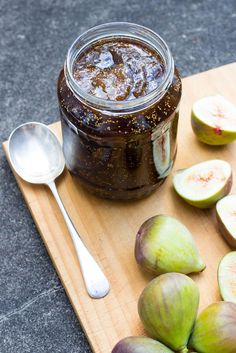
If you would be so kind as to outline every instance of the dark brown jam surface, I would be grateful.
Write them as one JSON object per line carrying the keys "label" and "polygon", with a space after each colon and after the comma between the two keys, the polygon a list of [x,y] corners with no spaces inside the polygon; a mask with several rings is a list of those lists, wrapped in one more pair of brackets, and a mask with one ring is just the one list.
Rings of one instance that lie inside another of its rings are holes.
{"label": "dark brown jam surface", "polygon": [[[65,79],[64,70],[61,70],[58,82],[58,94],[62,126],[63,142],[63,149],[67,167],[78,179],[81,185],[96,195],[112,199],[134,199],[143,197],[149,194],[159,186],[170,172],[174,162],[177,148],[176,141],[178,118],[178,108],[181,95],[181,80],[176,69],[171,83],[163,97],[141,111],[128,114],[117,114],[99,111],[88,103],[84,104],[69,88]],[[75,61],[73,74],[80,86],[88,93],[107,100],[132,100],[149,93],[159,85],[166,69],[159,55],[145,46],[135,42],[122,40],[118,41],[101,42],[88,49]]]}
{"label": "dark brown jam surface", "polygon": [[90,48],[77,58],[73,68],[73,76],[81,87],[88,93],[100,98],[108,100],[119,101],[132,100],[146,95],[159,86],[163,78],[163,74],[165,70],[163,62],[158,53],[151,49],[138,43],[122,40],[116,42],[112,41],[100,42]]}

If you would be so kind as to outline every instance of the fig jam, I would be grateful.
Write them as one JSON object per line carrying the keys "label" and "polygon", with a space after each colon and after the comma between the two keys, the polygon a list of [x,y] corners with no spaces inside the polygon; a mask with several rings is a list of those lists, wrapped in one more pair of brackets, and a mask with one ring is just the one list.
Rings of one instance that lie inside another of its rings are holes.
{"label": "fig jam", "polygon": [[143,45],[137,42],[119,38],[114,41],[110,39],[101,41],[97,43],[88,49],[80,56],[76,60],[73,69],[73,75],[77,82],[87,92],[99,98],[110,100],[115,100],[119,101],[130,100],[146,95],[158,87],[163,78],[165,68],[163,61],[158,53]]}
{"label": "fig jam", "polygon": [[63,139],[63,147],[67,168],[86,189],[99,196],[114,199],[133,199],[140,198],[149,194],[159,186],[170,172],[176,155],[176,139],[178,120],[178,110],[181,94],[181,81],[168,48],[165,43],[158,35],[142,26],[125,23],[110,23],[93,28],[78,38],[69,50],[64,68],[59,75],[58,86],[58,95],[61,119]]}

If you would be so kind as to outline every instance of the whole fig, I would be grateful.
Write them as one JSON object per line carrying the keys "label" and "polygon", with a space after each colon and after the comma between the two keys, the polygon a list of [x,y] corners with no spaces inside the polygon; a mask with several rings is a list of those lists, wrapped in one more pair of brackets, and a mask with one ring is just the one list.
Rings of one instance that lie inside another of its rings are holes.
{"label": "whole fig", "polygon": [[178,272],[186,274],[193,272],[198,272],[204,270],[205,266],[198,252],[196,245],[190,232],[182,223],[175,218],[167,215],[159,215],[151,218],[144,222],[137,233],[135,247],[135,256],[137,263],[147,270],[148,270],[158,275],[169,272]]}
{"label": "whole fig", "polygon": [[200,353],[236,353],[236,304],[231,302],[222,302],[224,301],[212,304],[205,309],[199,316],[196,321],[192,335],[190,339],[189,346],[190,346]]}
{"label": "whole fig", "polygon": [[139,315],[146,329],[152,337],[158,340],[173,350],[183,352],[187,351],[186,348],[196,317],[199,303],[199,291],[197,286],[194,281],[184,274],[176,273],[168,273],[159,276],[148,284],[143,291],[139,299],[138,306]]}
{"label": "whole fig", "polygon": [[147,337],[127,337],[118,342],[115,346],[112,351],[112,353],[173,353],[173,351],[168,348],[161,343],[157,341]]}

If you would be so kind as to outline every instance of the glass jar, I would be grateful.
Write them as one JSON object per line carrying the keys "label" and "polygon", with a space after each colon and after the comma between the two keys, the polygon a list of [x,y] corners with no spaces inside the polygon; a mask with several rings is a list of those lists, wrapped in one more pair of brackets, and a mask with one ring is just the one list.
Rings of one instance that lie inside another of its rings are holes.
{"label": "glass jar", "polygon": [[[142,26],[129,23],[109,23],[92,28],[77,38],[68,51],[64,67],[60,73],[58,81],[58,95],[62,128],[63,142],[63,150],[67,167],[72,174],[76,176],[79,183],[92,193],[106,198],[127,200],[141,198],[151,193],[161,184],[171,171],[175,159],[177,147],[176,140],[179,111],[179,104],[181,96],[181,81],[169,49],[163,39],[154,32]],[[162,80],[157,88],[146,95],[135,99],[124,101],[106,100],[95,96],[85,91],[78,83],[73,75],[73,67],[78,56],[94,44],[105,39],[114,41],[122,39],[142,44],[156,51],[161,58],[165,68]]]}

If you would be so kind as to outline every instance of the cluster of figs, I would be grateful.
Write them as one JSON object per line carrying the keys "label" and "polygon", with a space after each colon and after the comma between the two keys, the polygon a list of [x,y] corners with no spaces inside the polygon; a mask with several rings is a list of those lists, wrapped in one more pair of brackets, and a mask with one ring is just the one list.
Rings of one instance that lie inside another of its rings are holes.
{"label": "cluster of figs", "polygon": [[176,352],[185,353],[189,351],[201,353],[236,353],[236,304],[231,302],[221,301],[210,305],[197,316],[199,300],[199,291],[197,286],[193,280],[184,274],[176,273],[168,273],[159,276],[149,283],[142,293],[139,299],[138,306],[139,315],[143,323],[145,328],[152,338],[146,337],[128,337],[118,342],[111,353],[171,353]]}
{"label": "cluster of figs", "polygon": [[[199,253],[191,233],[178,219],[167,215],[157,215],[144,222],[137,233],[135,245],[135,257],[137,262],[141,267],[158,276],[145,287],[139,298],[138,305],[138,313],[146,331],[150,337],[127,337],[118,342],[113,349],[111,353],[185,353],[189,352],[200,353],[236,353],[236,250],[226,254],[221,261],[218,268],[218,281],[221,295],[224,301],[220,301],[212,304],[203,310],[198,317],[199,297],[199,290],[196,284],[187,274],[203,271],[206,267]],[[217,159],[198,163],[186,169],[177,171],[173,178],[173,186],[178,195],[191,205],[200,208],[210,208],[216,205],[216,212],[220,231],[231,246],[236,247],[236,195],[228,195],[232,185],[232,171],[229,162]],[[200,141],[210,144],[220,145],[233,141],[236,137],[236,109],[222,97],[214,96],[197,101],[192,110],[192,127]]]}
{"label": "cluster of figs", "polygon": [[176,218],[166,215],[157,215],[144,222],[137,233],[135,245],[135,257],[138,264],[143,268],[157,275],[144,289],[139,298],[138,305],[138,313],[143,324],[150,337],[128,337],[123,339],[113,348],[112,353],[168,353],[175,352],[184,353],[188,352],[207,353],[236,353],[236,293],[232,293],[230,280],[233,274],[228,273],[228,282],[226,275],[232,261],[236,263],[236,252],[231,252],[224,257],[219,266],[218,276],[222,296],[226,301],[217,302],[209,306],[197,317],[199,302],[199,290],[197,284],[186,274],[204,271],[206,266],[199,254],[197,247],[190,231]]}

